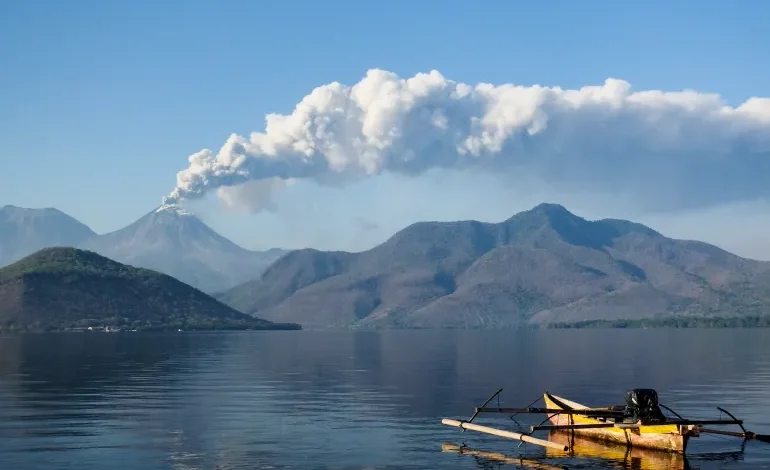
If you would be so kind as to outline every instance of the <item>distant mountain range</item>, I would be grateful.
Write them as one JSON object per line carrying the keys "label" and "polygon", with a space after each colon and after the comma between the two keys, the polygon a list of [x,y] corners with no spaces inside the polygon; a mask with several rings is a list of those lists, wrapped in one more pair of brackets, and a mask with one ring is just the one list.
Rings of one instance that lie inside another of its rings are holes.
{"label": "distant mountain range", "polygon": [[14,262],[43,248],[57,246],[65,246],[74,247],[98,235],[87,226],[66,214],[54,208],[36,209],[29,209],[8,205],[0,208],[0,267]]}
{"label": "distant mountain range", "polygon": [[155,270],[172,276],[192,286],[209,293],[222,291],[259,276],[267,266],[284,254],[285,250],[275,249],[263,252],[246,250],[218,234],[194,215],[175,206],[161,206],[120,230],[91,238],[77,247],[96,252],[119,262]]}
{"label": "distant mountain range", "polygon": [[275,262],[258,278],[218,295],[219,299],[241,311],[274,321],[292,321],[307,327],[444,327],[461,328],[506,327],[606,320],[650,318],[765,315],[770,313],[770,263],[741,258],[704,242],[670,239],[646,226],[623,220],[606,219],[591,222],[575,215],[560,205],[542,204],[498,224],[473,221],[416,223],[402,230],[381,245],[361,253],[319,251],[311,249],[293,251]]}
{"label": "distant mountain range", "polygon": [[161,206],[124,228],[107,234],[98,235],[82,223],[55,209],[28,209],[5,205],[0,211],[0,267],[16,261],[41,249],[51,247],[75,247],[93,251],[113,260],[134,266],[152,269],[169,275],[205,292],[211,293],[222,291],[259,276],[269,264],[285,254],[285,250],[252,251],[242,248],[216,233],[197,217],[174,206]]}
{"label": "distant mountain range", "polygon": [[46,248],[26,257],[0,270],[0,332],[61,330],[94,327],[109,327],[116,329],[299,329],[297,324],[277,324],[244,314],[217,301],[210,296],[169,276],[150,270],[128,266],[111,260],[92,252],[71,248]]}
{"label": "distant mountain range", "polygon": [[752,317],[770,315],[770,263],[742,258],[703,242],[671,239],[642,224],[613,219],[590,221],[574,215],[561,205],[542,204],[498,224],[474,221],[422,222],[408,226],[377,247],[359,253],[304,250],[255,252],[243,249],[216,233],[197,217],[174,206],[160,206],[123,229],[99,236],[86,226],[56,209],[26,209],[10,206],[0,209],[0,262],[6,265],[40,249],[59,246],[83,248],[123,264],[159,271],[211,295],[236,310],[275,322],[299,323],[304,327],[407,328],[434,327],[465,328],[509,327],[560,323],[583,324],[599,321],[682,318],[687,321],[712,317]]}

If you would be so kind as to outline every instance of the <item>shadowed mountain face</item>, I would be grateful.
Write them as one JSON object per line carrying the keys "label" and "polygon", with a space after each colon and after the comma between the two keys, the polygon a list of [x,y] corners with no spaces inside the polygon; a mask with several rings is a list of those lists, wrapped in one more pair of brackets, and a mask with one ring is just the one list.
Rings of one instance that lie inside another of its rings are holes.
{"label": "shadowed mountain face", "polygon": [[227,327],[273,329],[296,328],[291,325],[279,325],[246,315],[223,304],[200,291],[169,276],[150,270],[128,266],[111,260],[92,252],[70,248],[46,248],[0,270],[0,331],[63,329],[84,326],[84,322],[134,328],[172,327],[177,328],[198,328]]}
{"label": "shadowed mountain face", "polygon": [[0,267],[14,262],[43,248],[56,246],[67,247],[74,247],[97,235],[90,228],[64,213],[56,209],[51,208],[41,209],[29,209],[9,205],[0,208]]}
{"label": "shadowed mountain face", "polygon": [[411,225],[373,249],[359,253],[301,250],[290,253],[271,266],[259,279],[240,285],[218,297],[239,310],[273,320],[297,322],[310,327],[345,326],[421,327],[483,327],[597,320],[634,319],[679,314],[728,316],[765,313],[770,307],[770,264],[741,258],[706,243],[670,239],[643,225],[622,220],[589,221],[574,215],[560,205],[543,204],[496,224],[466,221],[444,223],[424,222]]}
{"label": "shadowed mountain face", "polygon": [[267,266],[286,252],[279,249],[260,252],[243,249],[215,232],[197,217],[175,206],[162,206],[128,226],[119,230],[93,238],[78,247],[91,250],[116,261],[165,273],[205,292],[223,291],[236,285],[258,277]]}

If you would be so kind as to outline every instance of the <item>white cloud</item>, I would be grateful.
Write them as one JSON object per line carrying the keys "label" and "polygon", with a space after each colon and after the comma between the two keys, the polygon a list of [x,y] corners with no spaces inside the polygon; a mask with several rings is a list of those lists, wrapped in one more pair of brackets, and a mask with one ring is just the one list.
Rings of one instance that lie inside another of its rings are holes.
{"label": "white cloud", "polygon": [[652,90],[633,92],[628,82],[610,78],[602,85],[570,90],[554,87],[480,84],[469,85],[448,80],[436,71],[404,79],[386,71],[374,69],[351,88],[335,82],[318,87],[300,101],[290,115],[268,114],[265,130],[246,137],[231,134],[217,154],[205,149],[189,157],[189,166],[177,174],[177,185],[166,200],[195,199],[215,188],[225,204],[235,208],[247,201],[251,211],[270,207],[271,184],[222,189],[247,182],[305,177],[326,184],[337,184],[385,173],[417,175],[434,168],[479,169],[505,175],[514,187],[521,178],[538,179],[562,192],[589,192],[632,201],[638,209],[654,211],[692,209],[770,197],[770,98],[753,98],[736,107],[727,106],[719,96],[689,90],[674,92]]}
{"label": "white cloud", "polygon": [[266,179],[251,180],[232,186],[219,186],[216,191],[219,199],[222,204],[229,209],[236,211],[251,213],[257,213],[263,211],[273,212],[277,210],[277,206],[273,198],[275,192],[293,184],[295,180],[291,179],[270,178]]}

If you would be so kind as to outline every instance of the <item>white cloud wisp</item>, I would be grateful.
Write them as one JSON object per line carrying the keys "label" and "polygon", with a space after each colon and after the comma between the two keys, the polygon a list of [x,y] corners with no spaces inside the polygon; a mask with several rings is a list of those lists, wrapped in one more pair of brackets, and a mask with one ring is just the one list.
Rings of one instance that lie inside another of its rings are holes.
{"label": "white cloud wisp", "polygon": [[[610,78],[602,85],[571,90],[555,87],[479,84],[473,86],[448,80],[437,71],[406,78],[375,68],[351,88],[336,82],[318,87],[301,100],[290,115],[268,114],[264,132],[253,132],[248,138],[232,134],[216,154],[207,148],[189,156],[189,166],[177,174],[177,185],[164,200],[167,204],[200,197],[214,189],[227,205],[248,207],[258,211],[270,206],[271,188],[281,187],[280,180],[309,179],[326,184],[340,184],[389,172],[416,176],[432,169],[487,169],[503,175],[515,186],[518,176],[535,177],[563,191],[587,191],[627,197],[644,209],[657,211],[704,208],[719,204],[770,197],[770,98],[752,98],[736,107],[727,106],[721,96],[690,91],[668,92],[653,90],[632,92],[629,82]],[[267,182],[244,190],[222,189],[263,180]]]}

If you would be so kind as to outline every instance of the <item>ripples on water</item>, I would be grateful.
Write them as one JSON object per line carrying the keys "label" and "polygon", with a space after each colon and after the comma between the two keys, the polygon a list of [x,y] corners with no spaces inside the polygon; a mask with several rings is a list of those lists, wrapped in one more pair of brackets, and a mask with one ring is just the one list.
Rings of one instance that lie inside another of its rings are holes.
{"label": "ripples on water", "polygon": [[[467,418],[490,393],[503,386],[502,405],[524,406],[547,390],[593,405],[620,403],[627,388],[650,387],[658,389],[662,402],[688,417],[719,417],[716,406],[723,406],[745,420],[747,429],[770,435],[770,341],[770,330],[567,330],[563,331],[484,332],[476,331],[308,332],[65,334],[0,338],[0,469],[93,469],[384,468],[602,468],[770,468],[770,445],[711,435],[691,440],[687,460],[657,454],[590,448],[573,457],[555,455],[540,448],[440,425],[442,417]],[[479,421],[493,426],[516,427],[506,416],[480,416]],[[520,420],[528,427],[543,416]]]}

